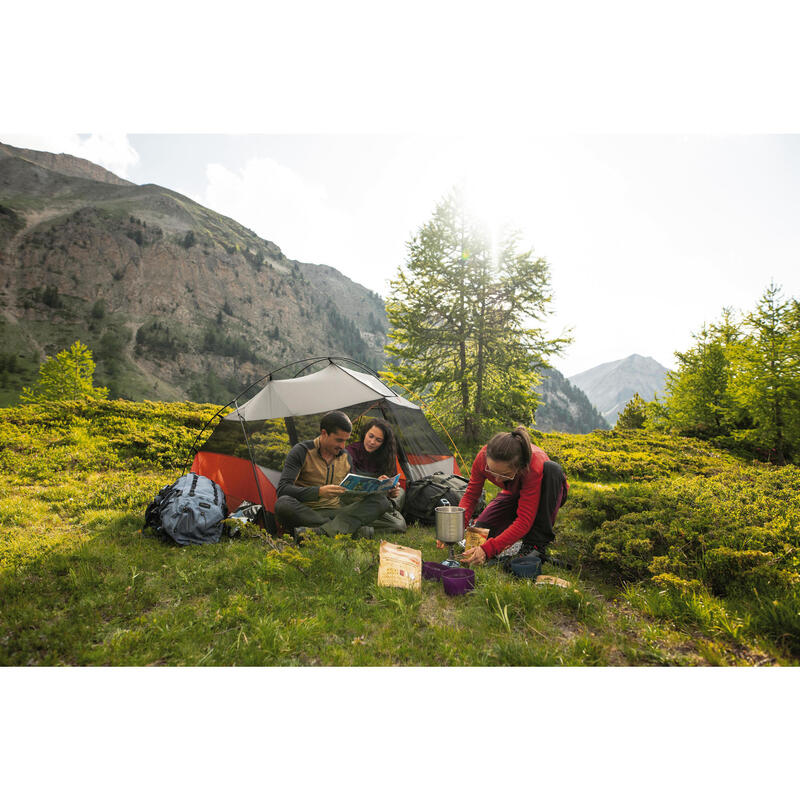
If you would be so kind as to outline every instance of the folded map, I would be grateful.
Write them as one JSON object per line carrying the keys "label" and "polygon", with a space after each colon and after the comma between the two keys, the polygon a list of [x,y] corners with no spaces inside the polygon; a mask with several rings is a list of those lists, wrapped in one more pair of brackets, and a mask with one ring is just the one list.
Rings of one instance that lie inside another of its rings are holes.
{"label": "folded map", "polygon": [[368,493],[378,491],[389,491],[398,485],[400,476],[399,474],[382,481],[378,479],[356,474],[350,473],[341,481],[341,486],[345,487],[348,491],[358,493]]}

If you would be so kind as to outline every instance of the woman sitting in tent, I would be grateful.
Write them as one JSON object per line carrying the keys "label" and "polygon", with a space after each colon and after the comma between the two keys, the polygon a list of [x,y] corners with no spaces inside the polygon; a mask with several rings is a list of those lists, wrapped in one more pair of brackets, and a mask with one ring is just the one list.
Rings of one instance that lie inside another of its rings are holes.
{"label": "woman sitting in tent", "polygon": [[478,453],[473,463],[469,482],[459,506],[465,509],[465,522],[470,519],[486,479],[502,489],[496,498],[490,502],[475,522],[475,526],[490,529],[485,543],[466,550],[458,559],[465,565],[481,564],[496,557],[511,565],[512,571],[520,574],[509,559],[519,559],[518,565],[526,566],[521,559],[542,562],[547,545],[555,538],[553,528],[558,510],[566,500],[568,485],[560,466],[549,459],[545,451],[531,443],[527,430],[521,426],[508,433],[497,433]]}
{"label": "woman sitting in tent", "polygon": [[[397,475],[397,450],[393,430],[386,421],[379,419],[367,419],[364,424],[364,433],[360,441],[349,444],[346,449],[350,455],[354,473],[384,479]],[[377,519],[372,525],[376,528],[386,528],[399,532],[405,531],[407,526],[405,520],[400,512],[405,496],[404,490],[399,486],[388,492],[394,508]]]}

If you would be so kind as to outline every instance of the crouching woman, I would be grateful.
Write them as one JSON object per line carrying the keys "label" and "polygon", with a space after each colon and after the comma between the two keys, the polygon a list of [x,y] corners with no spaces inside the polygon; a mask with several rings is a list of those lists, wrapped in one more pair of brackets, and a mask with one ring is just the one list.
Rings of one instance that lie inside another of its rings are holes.
{"label": "crouching woman", "polygon": [[545,451],[531,443],[527,430],[521,426],[508,433],[497,433],[478,453],[473,464],[468,485],[459,506],[463,508],[465,521],[470,520],[486,479],[501,489],[496,498],[490,502],[474,523],[476,527],[489,528],[487,541],[481,545],[467,549],[458,559],[464,565],[481,564],[496,557],[500,559],[538,555],[543,561],[547,545],[555,538],[553,528],[558,510],[567,499],[568,485],[560,466],[549,459]]}

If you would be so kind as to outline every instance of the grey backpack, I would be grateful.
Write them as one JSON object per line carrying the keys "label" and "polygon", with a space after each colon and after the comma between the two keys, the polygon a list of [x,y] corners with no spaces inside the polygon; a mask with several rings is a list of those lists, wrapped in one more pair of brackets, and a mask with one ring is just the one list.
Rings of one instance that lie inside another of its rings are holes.
{"label": "grey backpack", "polygon": [[227,517],[227,510],[225,496],[220,487],[207,477],[190,473],[181,477],[174,483],[163,488],[149,505],[145,513],[145,526],[149,526],[160,536],[171,539],[180,545],[212,543],[217,543],[223,531],[222,521]]}

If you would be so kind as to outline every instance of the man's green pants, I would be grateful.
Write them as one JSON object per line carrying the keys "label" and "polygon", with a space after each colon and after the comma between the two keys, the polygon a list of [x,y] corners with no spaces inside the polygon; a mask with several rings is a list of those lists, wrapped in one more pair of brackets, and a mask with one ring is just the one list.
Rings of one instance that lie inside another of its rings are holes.
{"label": "man's green pants", "polygon": [[394,507],[384,492],[374,492],[352,502],[342,503],[334,507],[313,508],[290,496],[279,497],[275,506],[275,513],[278,523],[284,528],[290,531],[297,527],[321,528],[330,535],[355,533],[362,526],[371,525],[380,517]]}

